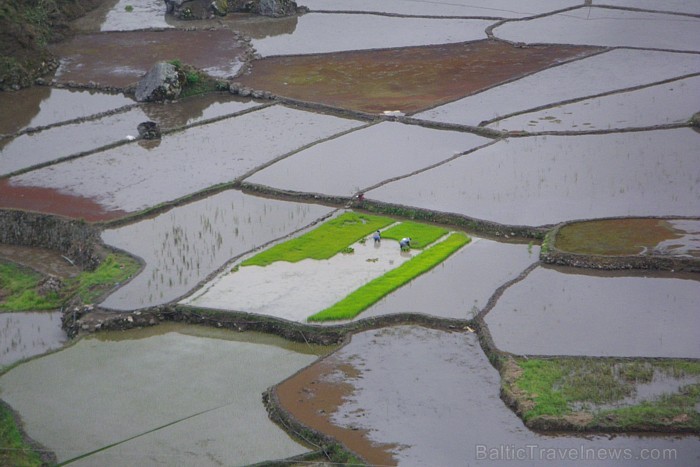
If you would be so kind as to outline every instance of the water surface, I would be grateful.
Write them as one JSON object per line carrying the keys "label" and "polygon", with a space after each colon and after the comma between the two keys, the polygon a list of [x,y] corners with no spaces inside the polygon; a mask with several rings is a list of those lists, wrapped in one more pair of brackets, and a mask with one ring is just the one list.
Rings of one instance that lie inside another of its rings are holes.
{"label": "water surface", "polygon": [[325,53],[366,49],[379,49],[472,41],[486,38],[485,30],[493,21],[473,19],[442,19],[400,18],[372,15],[344,14],[321,14],[309,13],[299,17],[295,32],[288,36],[275,36],[253,40],[253,47],[264,57],[282,55]]}
{"label": "water surface", "polygon": [[[574,450],[576,455],[583,449],[591,450],[621,448],[629,449],[634,456],[625,462],[591,455],[585,465],[646,465],[634,458],[643,449],[676,449],[677,458],[661,465],[687,465],[696,462],[700,441],[695,437],[643,437],[631,435],[608,436],[545,435],[531,432],[499,398],[500,376],[482,352],[475,334],[446,332],[411,326],[399,326],[355,334],[349,344],[327,358],[300,372],[277,388],[281,403],[297,419],[335,437],[374,465],[511,465],[515,458],[505,456],[506,449],[522,452],[517,465],[542,466],[550,449]],[[557,457],[557,465],[581,465],[581,457]],[[658,461],[647,465],[659,465]]]}
{"label": "water surface", "polygon": [[296,443],[268,418],[259,395],[269,386],[311,363],[317,358],[315,354],[300,353],[267,341],[262,344],[237,339],[235,333],[207,335],[187,333],[187,327],[164,326],[159,334],[149,330],[119,332],[116,339],[89,337],[62,351],[21,365],[0,377],[3,399],[19,413],[30,436],[55,452],[60,463],[88,454],[74,465],[159,465],[163,464],[242,465],[287,457],[307,452],[307,448]]}
{"label": "water surface", "polygon": [[597,275],[588,275],[585,270],[556,269],[540,267],[531,272],[525,279],[507,289],[485,318],[498,349],[517,354],[687,358],[700,358],[700,331],[696,325],[700,290],[698,278],[693,276],[675,277],[671,275],[645,276],[622,272]]}
{"label": "water surface", "polygon": [[0,313],[0,369],[24,359],[45,353],[49,351],[61,348],[68,340],[67,336],[61,327],[61,312],[35,312],[10,312]]}
{"label": "water surface", "polygon": [[437,121],[476,125],[483,121],[499,118],[518,112],[528,111],[540,106],[555,104],[568,99],[575,99],[678,77],[700,71],[700,55],[684,53],[674,53],[644,50],[615,49],[595,56],[554,67],[422,113],[416,117]]}
{"label": "water surface", "polygon": [[407,175],[448,159],[458,154],[487,143],[492,140],[467,133],[429,129],[418,126],[389,122],[385,122],[358,130],[301,151],[252,175],[246,182],[292,191],[342,196],[351,196],[367,188],[391,178]]}
{"label": "water surface", "polygon": [[498,120],[487,127],[502,130],[539,131],[573,131],[604,130],[651,126],[687,122],[697,110],[698,106],[695,98],[700,94],[700,76],[693,77],[659,85],[585,100],[569,104],[559,105],[543,110],[521,114]]}
{"label": "water surface", "polygon": [[[230,259],[294,232],[330,213],[331,209],[323,206],[271,200],[247,195],[231,190],[183,206],[179,206],[155,217],[123,227],[105,230],[101,236],[104,242],[142,258],[145,262],[145,269],[127,284],[112,294],[101,304],[105,307],[123,310],[133,309],[165,303],[184,295]],[[254,295],[248,288],[243,293]]]}
{"label": "water surface", "polygon": [[549,225],[571,220],[623,216],[695,216],[700,202],[700,166],[697,162],[696,151],[700,135],[690,129],[679,129],[602,135],[529,137],[505,140],[406,179],[390,183],[366,193],[367,198],[431,210],[456,213],[509,225]]}
{"label": "water surface", "polygon": [[[509,41],[535,43],[557,43],[619,47],[632,47],[684,51],[700,51],[700,18],[632,11],[606,9],[591,7],[583,7],[580,9],[520,22],[508,22],[494,29],[494,36]],[[657,8],[662,9],[664,4],[659,4]]]}
{"label": "water surface", "polygon": [[216,184],[230,182],[253,169],[302,146],[357,126],[359,122],[286,108],[281,106],[274,106],[240,116],[166,135],[153,147],[143,147],[135,142],[89,156],[11,178],[12,185],[27,187],[50,188],[93,200],[106,210],[134,212],[199,191]]}

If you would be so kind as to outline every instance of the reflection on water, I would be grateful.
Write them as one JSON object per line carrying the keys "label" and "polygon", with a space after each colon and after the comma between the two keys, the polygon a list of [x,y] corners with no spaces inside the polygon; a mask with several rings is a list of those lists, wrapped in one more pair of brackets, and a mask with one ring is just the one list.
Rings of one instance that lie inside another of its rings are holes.
{"label": "reflection on water", "polygon": [[13,313],[0,313],[0,367],[9,365],[23,359],[34,356],[62,347],[68,339],[61,327],[61,312],[15,312]]}
{"label": "reflection on water", "polygon": [[[541,454],[545,450],[582,450],[592,451],[625,448],[637,454],[642,449],[673,449],[676,456],[668,465],[695,465],[700,441],[697,437],[658,436],[654,437],[559,434],[542,434],[530,431],[499,397],[500,377],[481,350],[477,334],[440,331],[412,326],[398,326],[354,334],[350,343],[326,359],[311,366],[281,384],[277,391],[284,408],[313,427],[332,432],[341,442],[349,444],[370,463],[384,465],[388,463],[380,451],[388,451],[398,465],[511,465],[504,456],[494,458],[482,455],[489,449],[531,450],[513,465],[542,466],[548,459]],[[597,466],[640,465],[637,459],[615,459],[592,456],[586,459],[585,465]],[[583,466],[581,458],[557,457],[556,465]],[[364,433],[364,442],[356,439]],[[302,387],[295,383],[305,380]]]}
{"label": "reflection on water", "polygon": [[700,292],[698,278],[692,275],[682,276],[669,274],[645,275],[617,271],[599,275],[588,275],[584,269],[538,267],[523,280],[513,285],[506,290],[485,318],[497,348],[508,352],[530,355],[572,355],[641,357],[700,358],[700,342],[698,338],[697,315]]}
{"label": "reflection on water", "polygon": [[272,200],[250,196],[237,191],[227,191],[200,201],[178,207],[156,217],[123,227],[104,231],[102,237],[105,242],[143,258],[147,264],[144,271],[119,290],[112,294],[102,305],[108,308],[125,309],[134,309],[168,302],[188,292],[200,282],[230,259],[276,239],[281,238],[329,213],[331,209],[322,206]]}
{"label": "reflection on water", "polygon": [[156,465],[156,460],[168,464],[208,466],[253,464],[268,459],[284,458],[308,452],[269,419],[259,396],[265,389],[316,360],[316,354],[303,354],[279,346],[218,337],[199,337],[200,329],[188,334],[187,328],[180,327],[169,332],[136,339],[124,339],[141,331],[117,332],[120,340],[85,338],[64,350],[20,365],[0,377],[3,400],[19,413],[30,436],[55,452],[60,462],[66,462],[87,453],[93,453],[75,465],[107,465],[111,466]]}

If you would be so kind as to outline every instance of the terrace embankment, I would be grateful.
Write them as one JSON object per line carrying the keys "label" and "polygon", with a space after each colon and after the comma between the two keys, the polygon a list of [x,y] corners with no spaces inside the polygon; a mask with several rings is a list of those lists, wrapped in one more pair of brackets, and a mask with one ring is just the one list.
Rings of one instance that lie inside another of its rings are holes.
{"label": "terrace embankment", "polygon": [[99,262],[99,255],[98,250],[100,243],[98,229],[82,221],[67,219],[59,217],[20,211],[8,210],[0,210],[0,243],[16,245],[48,248],[58,251],[67,257],[72,262],[90,270],[95,268]]}
{"label": "terrace embankment", "polygon": [[540,257],[543,263],[606,270],[629,269],[654,270],[680,272],[700,272],[700,257],[697,245],[700,235],[697,231],[700,223],[697,219],[659,218],[619,218],[567,223],[555,227],[546,235]]}

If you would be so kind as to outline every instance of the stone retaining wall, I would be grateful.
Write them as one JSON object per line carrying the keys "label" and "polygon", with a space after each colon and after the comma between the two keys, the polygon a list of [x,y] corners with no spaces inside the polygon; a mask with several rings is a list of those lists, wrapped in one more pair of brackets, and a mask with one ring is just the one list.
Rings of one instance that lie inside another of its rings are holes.
{"label": "stone retaining wall", "polygon": [[11,210],[0,210],[0,243],[33,247],[40,247],[55,250],[59,252],[76,264],[88,270],[93,270],[99,263],[99,257],[97,251],[100,244],[99,228],[81,221],[43,214]]}

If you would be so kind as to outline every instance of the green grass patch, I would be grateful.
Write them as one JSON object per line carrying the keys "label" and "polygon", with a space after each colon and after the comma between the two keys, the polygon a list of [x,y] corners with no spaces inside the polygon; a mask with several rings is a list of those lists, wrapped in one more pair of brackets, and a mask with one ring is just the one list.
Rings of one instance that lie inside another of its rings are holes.
{"label": "green grass patch", "polygon": [[274,246],[242,262],[241,266],[248,266],[252,265],[265,266],[277,261],[287,261],[292,263],[307,259],[321,260],[330,258],[369,234],[394,222],[391,218],[347,212],[323,224],[319,227],[305,234],[280,244]]}
{"label": "green grass patch", "polygon": [[49,294],[45,297],[38,294],[36,290],[37,286],[43,277],[40,274],[26,268],[10,263],[0,263],[0,311],[45,310],[60,307],[60,297],[56,294]]}
{"label": "green grass patch", "polygon": [[655,374],[662,374],[673,379],[691,375],[700,375],[700,362],[675,360],[654,362],[642,360],[622,361],[591,358],[564,358],[560,359],[539,359],[517,360],[517,364],[523,371],[514,383],[533,404],[523,415],[525,421],[541,416],[561,417],[582,410],[593,413],[593,421],[589,424],[606,427],[625,428],[674,425],[679,428],[700,429],[700,416],[694,408],[700,402],[700,384],[687,385],[677,393],[661,395],[658,399],[617,408],[609,408],[610,404],[634,395],[636,391],[636,385],[651,382]]}
{"label": "green grass patch", "polygon": [[0,404],[0,465],[7,466],[27,467],[36,466],[41,466],[42,462],[40,456],[24,441],[20,431],[10,411],[4,404]]}
{"label": "green grass patch", "polygon": [[123,282],[137,273],[140,268],[139,263],[129,256],[120,254],[110,254],[103,260],[95,271],[82,273],[73,280],[69,282],[69,289],[73,291],[70,295],[78,294],[84,303],[92,303],[109,290],[119,283]]}
{"label": "green grass patch", "polygon": [[309,317],[309,321],[318,321],[351,319],[388,294],[439,264],[460,248],[469,242],[470,238],[463,234],[455,233],[443,241],[425,250],[400,266],[371,281],[350,294],[342,300],[332,306]]}
{"label": "green grass patch", "polygon": [[74,296],[79,296],[84,303],[92,303],[117,284],[126,280],[137,272],[140,268],[139,263],[127,255],[115,254],[110,254],[103,260],[95,271],[84,272],[75,277],[65,281],[61,290],[57,293],[50,293],[45,296],[40,295],[37,291],[38,286],[42,279],[42,275],[31,270],[11,263],[0,263],[0,311],[29,311],[53,309],[59,308]]}
{"label": "green grass patch", "polygon": [[431,225],[412,222],[403,222],[382,232],[382,237],[388,239],[399,241],[403,238],[407,237],[411,237],[411,248],[421,249],[429,245],[448,233],[447,229]]}

